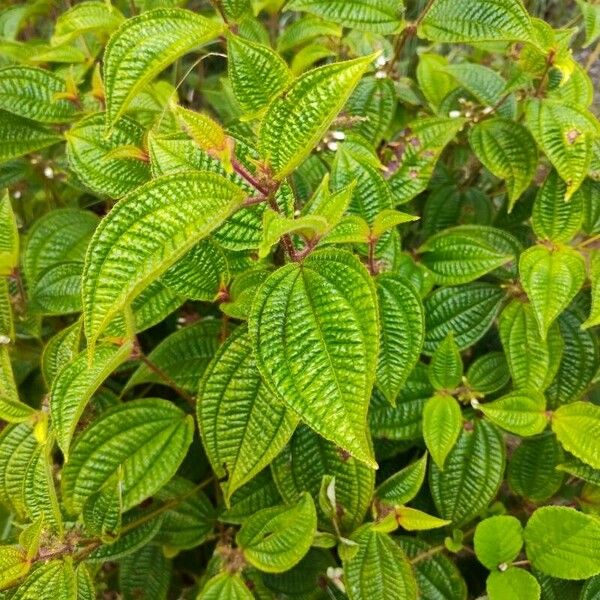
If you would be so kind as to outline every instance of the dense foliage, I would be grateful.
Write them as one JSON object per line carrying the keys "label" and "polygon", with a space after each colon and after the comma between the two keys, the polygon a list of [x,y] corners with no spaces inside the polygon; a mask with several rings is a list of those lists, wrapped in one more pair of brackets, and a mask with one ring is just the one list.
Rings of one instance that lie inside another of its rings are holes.
{"label": "dense foliage", "polygon": [[600,596],[600,350],[600,125],[593,113],[593,86],[588,72],[600,54],[600,5],[578,0],[563,24],[534,17],[519,0],[432,0],[401,5],[400,0],[317,0],[105,1],[27,0],[0,11],[0,414],[0,598],[18,600],[135,599],[264,600],[461,600],[486,596],[491,600],[598,600]]}

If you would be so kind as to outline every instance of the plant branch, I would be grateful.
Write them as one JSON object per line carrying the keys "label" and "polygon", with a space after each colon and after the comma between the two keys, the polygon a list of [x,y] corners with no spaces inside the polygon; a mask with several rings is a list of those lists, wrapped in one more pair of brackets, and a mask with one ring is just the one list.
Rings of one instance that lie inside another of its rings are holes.
{"label": "plant branch", "polygon": [[182,388],[166,373],[157,365],[152,361],[140,350],[139,352],[138,358],[154,373],[158,376],[161,381],[170,387],[192,407],[195,407],[196,402],[195,398]]}

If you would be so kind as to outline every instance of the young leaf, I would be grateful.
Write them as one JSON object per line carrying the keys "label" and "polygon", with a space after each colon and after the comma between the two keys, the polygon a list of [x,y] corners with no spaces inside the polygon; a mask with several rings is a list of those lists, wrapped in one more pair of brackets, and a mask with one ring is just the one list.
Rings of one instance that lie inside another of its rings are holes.
{"label": "young leaf", "polygon": [[565,449],[584,462],[595,468],[600,470],[600,450],[597,441],[600,430],[600,407],[588,402],[575,402],[559,407],[552,416],[552,428],[561,444]]}
{"label": "young leaf", "polygon": [[433,274],[436,281],[441,284],[460,284],[472,281],[515,259],[515,250],[519,244],[505,231],[491,227],[472,225],[464,225],[445,230],[432,236],[422,245],[419,251],[422,255],[422,262]]}
{"label": "young leaf", "polygon": [[507,119],[495,118],[476,124],[469,132],[469,141],[477,157],[491,173],[502,179],[506,180],[506,185],[510,211],[516,201],[528,187],[535,173],[538,160],[535,142],[527,129],[518,123]]}
{"label": "young leaf", "polygon": [[[93,237],[88,250],[83,276],[83,302],[85,331],[90,345],[95,341],[115,315],[121,311],[145,288],[179,259],[198,241],[210,233],[238,208],[244,197],[244,192],[221,176],[206,172],[168,175],[152,181],[121,200],[102,221]],[[153,230],[152,238],[146,237],[144,230]],[[123,256],[129,259],[124,266]]]}
{"label": "young leaf", "polygon": [[19,546],[3,546],[0,546],[0,591],[13,585],[26,575],[31,568],[31,564],[27,557],[26,552]]}
{"label": "young leaf", "polygon": [[233,93],[242,110],[246,113],[257,113],[266,108],[272,99],[279,94],[288,86],[292,79],[292,74],[284,61],[272,50],[266,46],[254,43],[236,35],[230,35],[227,39],[228,71]]}
{"label": "young leaf", "polygon": [[226,572],[222,572],[209,579],[198,596],[197,600],[220,600],[226,598],[229,600],[254,600],[254,596],[246,586],[240,574]]}
{"label": "young leaf", "polygon": [[498,0],[494,2],[481,2],[470,0],[464,4],[459,5],[451,0],[435,0],[425,14],[419,25],[418,35],[437,42],[471,42],[494,41],[528,41],[531,37],[531,24],[529,15],[520,0]]}
{"label": "young leaf", "polygon": [[278,97],[270,105],[262,123],[260,134],[260,146],[262,154],[266,157],[276,179],[281,180],[295,169],[308,155],[341,109],[375,56],[367,56],[361,58],[324,66],[310,71],[299,77]]}
{"label": "young leaf", "polygon": [[436,390],[451,390],[457,387],[460,383],[463,371],[463,367],[462,360],[454,339],[453,333],[449,332],[445,338],[434,351],[429,367],[429,378],[432,385]]}
{"label": "young leaf", "polygon": [[0,108],[7,111],[25,118],[44,123],[61,123],[71,121],[76,114],[77,110],[74,103],[63,97],[67,92],[67,87],[64,79],[47,70],[25,66],[11,66],[0,69]]}
{"label": "young leaf", "polygon": [[485,566],[492,571],[496,570],[502,563],[510,563],[517,557],[523,545],[523,529],[518,519],[512,516],[504,515],[494,516],[483,520],[476,526],[474,537],[474,547],[477,558]]}
{"label": "young leaf", "polygon": [[255,299],[249,321],[249,325],[258,367],[267,384],[313,429],[368,464],[374,465],[366,424],[368,403],[375,375],[379,332],[374,285],[366,269],[354,256],[339,250],[322,250],[311,254],[302,262],[286,265],[271,275],[261,287]]}
{"label": "young leaf", "polygon": [[109,136],[105,134],[103,114],[95,114],[81,120],[66,133],[67,143],[67,155],[71,166],[83,183],[95,192],[114,198],[119,198],[150,180],[150,172],[147,162],[133,157],[118,156],[118,151],[124,148],[136,148],[141,151],[143,145],[144,129],[135,121],[126,116],[118,120],[112,127]]}
{"label": "young leaf", "polygon": [[456,445],[447,457],[443,472],[434,463],[431,467],[429,480],[432,496],[438,510],[442,517],[451,520],[457,527],[467,523],[495,497],[503,478],[505,461],[505,451],[503,439],[495,426],[479,420],[472,431],[463,430]]}
{"label": "young leaf", "polygon": [[51,41],[53,46],[59,46],[87,33],[103,35],[109,34],[120,26],[124,19],[122,14],[115,7],[100,1],[91,0],[79,3],[57,17]]}
{"label": "young leaf", "polygon": [[423,306],[417,292],[409,281],[392,274],[377,276],[376,284],[381,324],[381,344],[376,373],[376,385],[392,405],[394,405],[399,392],[418,360],[423,343],[424,323]]}
{"label": "young leaf", "polygon": [[184,457],[191,442],[194,427],[192,419],[172,404],[164,400],[146,398],[117,406],[102,414],[76,441],[64,470],[62,480],[63,498],[68,511],[73,514],[78,514],[89,497],[103,487],[118,471],[122,470],[123,511],[131,508],[160,489],[174,474]]}
{"label": "young leaf", "polygon": [[221,33],[222,29],[219,25],[191,11],[177,8],[162,8],[149,11],[125,21],[111,37],[104,54],[104,82],[106,97],[106,127],[111,128],[127,108],[134,96],[159,73],[183,54],[214,39]]}
{"label": "young leaf", "polygon": [[415,497],[423,484],[426,472],[427,460],[427,454],[425,453],[422,458],[405,467],[384,481],[375,491],[376,505],[385,505],[400,506],[406,504]]}
{"label": "young leaf", "polygon": [[546,506],[536,510],[527,523],[524,534],[527,556],[534,568],[544,573],[565,579],[586,579],[600,573],[600,524],[595,517],[581,513],[572,508],[553,506]]}
{"label": "young leaf", "polygon": [[77,425],[85,407],[92,396],[104,381],[117,367],[128,359],[131,353],[132,343],[127,343],[120,346],[109,344],[102,344],[95,348],[94,360],[92,364],[88,363],[87,351],[81,352],[61,370],[52,385],[50,397],[50,407],[52,423],[57,435],[57,443],[68,461],[69,447]]}
{"label": "young leaf", "polygon": [[383,600],[416,600],[418,596],[417,584],[410,564],[400,546],[386,533],[377,531],[368,523],[355,532],[351,539],[358,544],[358,551],[354,557],[344,563],[344,569],[346,589],[350,600],[361,600],[365,598],[375,598]]}
{"label": "young leaf", "polygon": [[478,403],[474,404],[488,419],[503,429],[520,436],[532,436],[540,433],[546,428],[547,418],[545,413],[546,403],[545,399],[541,393],[531,390],[521,390],[512,392],[494,401],[483,404]]}
{"label": "young leaf", "polygon": [[568,242],[577,232],[581,226],[583,215],[583,194],[579,191],[574,194],[569,202],[564,201],[566,193],[566,185],[555,170],[552,170],[537,193],[531,219],[532,227],[538,239],[551,241],[555,244]]}
{"label": "young leaf", "polygon": [[446,457],[456,443],[462,429],[462,416],[460,407],[456,400],[450,396],[444,395],[435,395],[426,402],[423,411],[423,435],[425,443],[434,461],[441,470],[443,470]]}
{"label": "young leaf", "polygon": [[499,312],[505,297],[505,293],[498,285],[482,282],[475,282],[467,285],[438,288],[424,299],[423,304],[425,315],[425,332],[424,348],[425,354],[433,354],[437,346],[445,339],[449,332],[453,332],[455,341],[460,351],[472,345],[486,333],[493,323]]}
{"label": "young leaf", "polygon": [[591,164],[594,138],[598,136],[599,128],[597,121],[586,110],[558,102],[545,99],[540,101],[536,99],[529,102],[526,112],[526,123],[538,145],[541,148],[566,184],[565,200],[569,200],[585,179]]}
{"label": "young leaf", "polygon": [[558,316],[569,304],[581,287],[585,279],[585,263],[581,255],[576,251],[567,247],[549,248],[544,245],[537,245],[526,250],[521,256],[519,262],[519,269],[521,277],[521,282],[531,302],[534,314],[538,323],[542,339],[545,340],[551,325]]}
{"label": "young leaf", "polygon": [[19,251],[19,238],[16,220],[8,193],[8,191],[0,197],[0,278],[11,274],[14,268],[18,265]]}
{"label": "young leaf", "polygon": [[278,401],[264,384],[256,367],[251,344],[245,327],[239,327],[219,349],[204,373],[198,392],[197,416],[202,440],[208,457],[219,478],[228,477],[223,484],[226,502],[230,499],[232,494],[269,464],[285,445],[291,436],[298,421],[294,413]]}
{"label": "young leaf", "polygon": [[541,590],[540,585],[534,576],[529,572],[519,568],[510,568],[505,571],[495,571],[490,574],[487,580],[486,585],[489,600],[505,600],[509,598],[512,600],[540,600]]}
{"label": "young leaf", "polygon": [[52,130],[25,118],[0,110],[0,163],[4,163],[12,159],[53,145],[62,141],[63,138]]}
{"label": "young leaf", "polygon": [[291,506],[284,505],[265,509],[257,512],[246,521],[236,536],[236,541],[247,561],[261,571],[276,573],[288,570],[300,561],[309,550],[316,532],[317,518],[315,507],[311,496],[307,493],[303,493],[295,504]]}
{"label": "young leaf", "polygon": [[[374,470],[348,455],[333,444],[316,434],[304,425],[300,425],[285,448],[271,464],[273,478],[284,501],[292,504],[303,491],[308,492],[317,500],[324,478],[330,476],[334,478],[336,512],[335,517],[342,532],[351,532],[362,523],[373,493],[375,474]],[[331,516],[317,506],[320,528],[328,531],[332,530]]]}
{"label": "young leaf", "polygon": [[394,515],[396,521],[401,528],[408,531],[419,531],[439,528],[450,524],[450,521],[439,518],[425,513],[419,510],[409,507],[403,506],[395,507]]}

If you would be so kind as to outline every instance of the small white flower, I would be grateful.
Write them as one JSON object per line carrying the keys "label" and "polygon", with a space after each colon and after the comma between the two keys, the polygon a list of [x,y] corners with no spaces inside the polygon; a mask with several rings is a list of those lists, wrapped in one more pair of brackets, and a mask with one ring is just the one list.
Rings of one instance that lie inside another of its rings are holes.
{"label": "small white flower", "polygon": [[480,402],[475,398],[473,398],[470,403],[473,409],[478,409],[480,405]]}
{"label": "small white flower", "polygon": [[54,177],[54,172],[51,166],[46,166],[43,172],[45,177],[49,179],[53,179]]}
{"label": "small white flower", "polygon": [[375,74],[375,78],[378,79],[383,79],[387,77],[387,73],[386,72],[382,70],[378,70]]}
{"label": "small white flower", "polygon": [[450,118],[458,118],[461,116],[461,112],[458,110],[450,110],[448,114]]}
{"label": "small white flower", "polygon": [[387,60],[384,55],[380,55],[376,60],[375,62],[375,66],[379,68],[383,67],[387,62]]}
{"label": "small white flower", "polygon": [[332,131],[332,134],[331,134],[334,140],[343,141],[346,137],[345,133],[342,131]]}
{"label": "small white flower", "polygon": [[337,142],[333,141],[332,141],[327,144],[327,148],[332,151],[336,151],[337,150],[339,145]]}
{"label": "small white flower", "polygon": [[10,343],[11,341],[9,337],[5,335],[0,335],[0,345],[6,345]]}
{"label": "small white flower", "polygon": [[19,199],[22,197],[22,192],[19,190],[15,190],[13,193],[13,198],[18,200]]}

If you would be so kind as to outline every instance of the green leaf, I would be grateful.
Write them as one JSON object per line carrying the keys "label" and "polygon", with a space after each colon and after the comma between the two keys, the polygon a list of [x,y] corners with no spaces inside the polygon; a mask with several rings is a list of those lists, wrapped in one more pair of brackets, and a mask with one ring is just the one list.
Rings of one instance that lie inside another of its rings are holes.
{"label": "green leaf", "polygon": [[566,193],[566,185],[558,175],[557,170],[552,170],[540,188],[536,196],[531,219],[532,228],[539,240],[549,240],[556,244],[569,241],[578,231],[582,223],[583,213],[583,196],[579,191],[574,194],[569,202],[564,201]]}
{"label": "green leaf", "polygon": [[46,123],[60,123],[67,122],[73,119],[77,112],[75,104],[64,97],[67,93],[66,81],[48,70],[25,66],[16,65],[0,68],[0,108],[19,116],[36,121]]}
{"label": "green leaf", "polygon": [[600,470],[600,449],[597,442],[600,431],[600,407],[588,402],[575,402],[560,407],[552,414],[552,428],[562,446],[569,452],[584,462],[595,468]]}
{"label": "green leaf", "polygon": [[191,442],[194,427],[191,417],[184,414],[175,405],[163,400],[147,398],[117,406],[102,414],[76,441],[62,475],[63,498],[68,511],[73,514],[79,513],[88,497],[100,489],[122,468],[123,479],[122,488],[124,510],[131,508],[160,489],[174,474],[184,457]]}
{"label": "green leaf", "polygon": [[534,576],[527,571],[517,568],[511,568],[503,572],[497,571],[490,573],[486,583],[487,591],[489,600],[539,600],[541,593],[540,585]]}
{"label": "green leaf", "polygon": [[[188,251],[196,242],[209,234],[240,206],[245,193],[220,175],[206,172],[168,175],[151,181],[119,201],[102,221],[90,242],[83,275],[83,302],[85,331],[90,344],[95,341],[115,315],[124,310],[133,299]],[[129,257],[124,270],[123,256]],[[148,237],[145,232],[152,231],[152,238]]]}
{"label": "green leaf", "polygon": [[42,564],[32,571],[27,578],[18,588],[16,592],[12,597],[16,600],[43,599],[48,598],[48,591],[51,590],[51,598],[58,600],[76,600],[77,596],[77,580],[71,559],[70,557],[63,560],[51,560]]}
{"label": "green leaf", "polygon": [[293,0],[287,4],[286,10],[305,11],[353,29],[386,35],[398,32],[402,25],[403,3],[392,0]]}
{"label": "green leaf", "polygon": [[172,571],[170,562],[165,556],[162,548],[158,545],[146,545],[136,552],[125,557],[119,563],[119,587],[123,600],[166,600],[170,585]]}
{"label": "green leaf", "polygon": [[[324,477],[334,477],[335,489],[336,519],[342,532],[351,532],[362,523],[372,497],[375,477],[374,470],[348,455],[342,450],[313,432],[306,426],[300,425],[283,451],[276,457],[271,466],[273,477],[283,500],[289,503],[295,502],[298,496],[306,490],[317,500]],[[320,528],[331,531],[331,516],[317,506]]]}
{"label": "green leaf", "polygon": [[478,2],[474,0],[470,0],[466,3],[458,5],[452,0],[435,0],[419,24],[418,35],[437,42],[525,41],[531,39],[531,23],[529,15],[520,0],[498,0],[494,2]]}
{"label": "green leaf", "polygon": [[43,375],[47,386],[50,387],[55,377],[63,366],[72,360],[79,350],[81,331],[81,322],[79,320],[70,326],[60,331],[46,343],[42,356],[41,365]]}
{"label": "green leaf", "polygon": [[506,185],[510,210],[516,201],[528,187],[535,173],[538,159],[534,141],[527,129],[518,123],[507,119],[495,118],[476,124],[469,132],[469,142],[476,156],[492,174],[506,181]]}
{"label": "green leaf", "polygon": [[236,536],[236,541],[247,561],[261,571],[276,573],[288,570],[300,561],[310,548],[317,526],[317,515],[312,497],[307,493],[303,493],[295,505],[289,506],[283,505],[258,511],[245,522]]}
{"label": "green leaf", "polygon": [[442,231],[432,236],[420,247],[419,251],[422,255],[422,262],[432,272],[437,283],[442,284],[460,284],[472,281],[515,259],[515,251],[518,247],[518,243],[511,235],[504,231],[493,227],[477,225],[462,225]]}
{"label": "green leaf", "polygon": [[588,269],[588,274],[591,284],[591,307],[589,316],[582,325],[582,327],[587,328],[593,327],[600,324],[600,250],[594,250],[589,254]]}
{"label": "green leaf", "polygon": [[585,32],[584,48],[590,45],[600,36],[600,10],[597,5],[592,4],[584,0],[576,0],[579,8],[583,17]]}
{"label": "green leaf", "polygon": [[63,138],[50,129],[33,121],[27,119],[4,111],[0,111],[0,164],[10,160],[61,142]]}
{"label": "green leaf", "polygon": [[270,104],[261,126],[260,135],[260,148],[274,172],[275,179],[281,180],[295,169],[310,153],[341,109],[375,56],[367,56],[357,59],[323,66],[308,72],[296,79],[287,90]]}
{"label": "green leaf", "polygon": [[463,430],[457,443],[448,456],[443,472],[434,463],[431,467],[429,479],[431,492],[437,509],[442,517],[452,521],[458,527],[470,521],[491,502],[497,493],[503,478],[505,461],[505,450],[503,440],[496,427],[484,421],[477,421],[472,431]]}
{"label": "green leaf", "polygon": [[545,99],[543,100],[532,100],[528,103],[526,111],[526,123],[537,143],[548,158],[566,184],[565,200],[569,200],[582,183],[587,175],[591,164],[593,149],[593,140],[598,136],[599,128],[597,121],[588,111],[573,106]]}
{"label": "green leaf", "polygon": [[89,241],[99,221],[98,217],[90,211],[68,208],[51,211],[36,221],[28,233],[23,252],[23,271],[28,284],[33,287],[42,275],[58,264],[66,262],[83,262]]}
{"label": "green leaf", "polygon": [[419,510],[410,507],[402,506],[397,506],[394,512],[395,519],[399,526],[405,530],[410,531],[417,531],[433,529],[443,527],[451,522],[425,513]]}
{"label": "green leaf", "polygon": [[89,400],[108,376],[120,365],[128,359],[131,353],[132,343],[127,343],[119,347],[112,344],[102,344],[95,348],[93,364],[88,362],[88,355],[86,350],[80,353],[61,369],[52,385],[50,396],[50,408],[53,426],[56,432],[58,445],[68,461],[70,444],[78,422]]}
{"label": "green leaf", "polygon": [[474,537],[474,548],[478,560],[490,570],[494,571],[503,563],[510,563],[517,557],[523,545],[523,529],[518,519],[512,516],[501,515],[503,516],[494,516],[483,520],[476,526]]}
{"label": "green leaf", "polygon": [[417,220],[419,217],[405,213],[392,209],[384,209],[375,216],[372,227],[372,236],[378,239],[388,230],[395,229],[398,225]]}
{"label": "green leaf", "polygon": [[0,419],[12,423],[22,422],[31,419],[35,414],[35,410],[20,400],[11,362],[8,348],[4,345],[0,345]]}
{"label": "green leaf", "polygon": [[[208,318],[197,323],[176,331],[163,339],[148,355],[148,359],[181,388],[192,394],[196,394],[200,380],[206,368],[214,356],[218,348],[222,325],[218,320]],[[143,362],[127,382],[126,389],[145,383],[164,383],[155,371]]]}
{"label": "green leaf", "polygon": [[546,428],[547,420],[545,411],[546,403],[544,396],[539,392],[521,389],[508,394],[491,402],[483,404],[476,402],[472,404],[479,410],[491,421],[503,429],[520,436],[532,436],[540,433]]}
{"label": "green leaf", "polygon": [[359,529],[351,538],[358,546],[358,551],[354,557],[344,563],[344,571],[346,591],[350,600],[361,600],[365,598],[376,598],[380,600],[416,600],[418,596],[417,584],[410,563],[400,546],[386,533],[375,530],[371,525],[367,524]]}
{"label": "green leaf", "polygon": [[433,174],[434,168],[444,148],[451,142],[466,123],[466,119],[439,117],[424,117],[411,122],[407,128],[407,133],[403,139],[402,152],[388,168],[391,173],[388,181],[394,195],[396,204],[404,204],[426,189]]}
{"label": "green leaf", "polygon": [[368,464],[374,465],[366,424],[368,404],[375,375],[379,333],[376,296],[373,282],[363,265],[351,254],[338,250],[322,250],[310,254],[303,262],[286,265],[271,275],[259,289],[250,314],[249,325],[258,367],[268,386],[313,429]]}
{"label": "green leaf", "polygon": [[508,382],[510,375],[506,358],[502,352],[491,352],[491,353],[480,356],[470,365],[466,376],[467,384],[469,388],[483,394],[489,394],[497,391],[503,388]]}
{"label": "green leaf", "polygon": [[251,343],[245,327],[239,327],[219,349],[205,371],[198,392],[197,416],[203,444],[214,471],[221,479],[227,476],[227,481],[222,483],[226,501],[230,500],[232,494],[256,475],[281,451],[291,436],[298,421],[294,413],[278,401],[262,381],[256,365]]}
{"label": "green leaf", "polygon": [[197,600],[220,600],[224,599],[231,600],[254,600],[254,596],[246,586],[240,575],[236,573],[222,572],[210,579],[202,589]]}
{"label": "green leaf", "polygon": [[475,282],[471,284],[452,287],[440,287],[426,297],[423,303],[425,315],[425,332],[424,351],[428,354],[432,354],[437,346],[443,341],[449,332],[453,332],[455,341],[460,351],[474,344],[486,333],[493,323],[499,312],[506,294],[499,286],[482,282]]}
{"label": "green leaf", "polygon": [[19,251],[19,237],[16,220],[8,193],[8,191],[0,197],[0,277],[6,276],[11,274],[14,268],[18,265]]}
{"label": "green leaf", "polygon": [[463,371],[463,366],[461,357],[454,339],[453,333],[449,332],[442,342],[438,345],[433,354],[429,367],[429,378],[433,387],[437,390],[451,390],[457,387],[460,383]]}
{"label": "green leaf", "polygon": [[576,251],[567,247],[549,248],[544,245],[537,245],[526,250],[521,256],[519,262],[519,269],[521,277],[521,283],[531,302],[534,314],[539,325],[541,336],[545,340],[551,325],[560,314],[570,303],[580,289],[586,277],[584,258]]}
{"label": "green leaf", "polygon": [[31,565],[24,550],[18,546],[0,546],[0,590],[4,589],[13,585],[26,575],[31,567]]}
{"label": "green leaf", "polygon": [[59,315],[81,312],[81,276],[83,268],[83,263],[77,262],[65,262],[52,267],[37,280],[35,287],[30,291],[31,309],[46,315]]}
{"label": "green leaf", "polygon": [[149,11],[125,21],[111,37],[104,54],[104,80],[106,99],[106,128],[112,127],[139,91],[157,75],[182,55],[216,38],[223,31],[221,26],[191,11],[177,8],[162,8]]}
{"label": "green leaf", "polygon": [[556,469],[564,456],[562,450],[555,437],[551,432],[547,433],[538,437],[523,440],[511,456],[508,467],[508,482],[512,490],[517,494],[535,503],[546,501],[556,493],[564,480],[564,475]]}
{"label": "green leaf", "polygon": [[544,573],[564,579],[586,579],[600,573],[600,524],[595,517],[581,513],[571,508],[555,506],[546,506],[536,510],[527,523],[524,534],[527,556],[533,567]]}
{"label": "green leaf", "polygon": [[424,481],[426,472],[427,460],[426,452],[422,457],[399,471],[384,481],[375,491],[375,499],[376,506],[385,505],[399,506],[407,503],[415,497],[419,491]]}
{"label": "green leaf", "polygon": [[[563,343],[558,326],[554,325],[550,327],[546,340],[542,339],[531,305],[515,300],[502,311],[499,320],[499,332],[513,382],[516,388],[525,388],[543,391],[550,385],[559,367],[562,354]],[[528,352],[523,352],[522,348],[527,348]]]}
{"label": "green leaf", "polygon": [[285,62],[269,47],[251,42],[239,36],[229,35],[227,39],[228,73],[234,95],[242,110],[246,113],[257,113],[266,108],[270,101],[287,87],[292,79],[292,75]]}
{"label": "green leaf", "polygon": [[67,154],[71,167],[84,184],[97,193],[114,198],[119,198],[150,180],[150,172],[147,162],[134,157],[118,156],[121,149],[134,147],[142,151],[145,131],[137,122],[128,117],[121,118],[113,126],[108,136],[104,129],[105,118],[101,112],[81,120],[66,133],[67,143]]}
{"label": "green leaf", "polygon": [[379,305],[381,328],[380,352],[378,360],[376,376],[376,385],[390,403],[394,404],[399,392],[418,360],[423,345],[424,319],[423,306],[417,292],[411,283],[403,278],[392,274],[385,274],[376,278],[376,286]]}
{"label": "green leaf", "polygon": [[90,496],[84,504],[82,516],[87,531],[101,538],[104,542],[109,543],[113,541],[118,537],[121,526],[122,500],[122,484],[121,473],[117,473],[117,476],[108,481],[102,488]]}
{"label": "green leaf", "polygon": [[104,2],[98,1],[85,1],[70,8],[56,19],[54,31],[51,40],[52,46],[59,46],[87,33],[102,35],[109,34],[120,26],[124,19],[122,14],[114,7]]}
{"label": "green leaf", "polygon": [[456,443],[462,429],[462,416],[459,404],[453,397],[445,395],[435,395],[426,402],[423,411],[423,435],[426,446],[438,467],[443,470],[445,459]]}
{"label": "green leaf", "polygon": [[432,547],[428,543],[413,537],[402,537],[393,538],[406,553],[413,566],[418,587],[419,599],[426,600],[467,600],[467,588],[460,572],[452,560],[440,553],[428,552]]}

